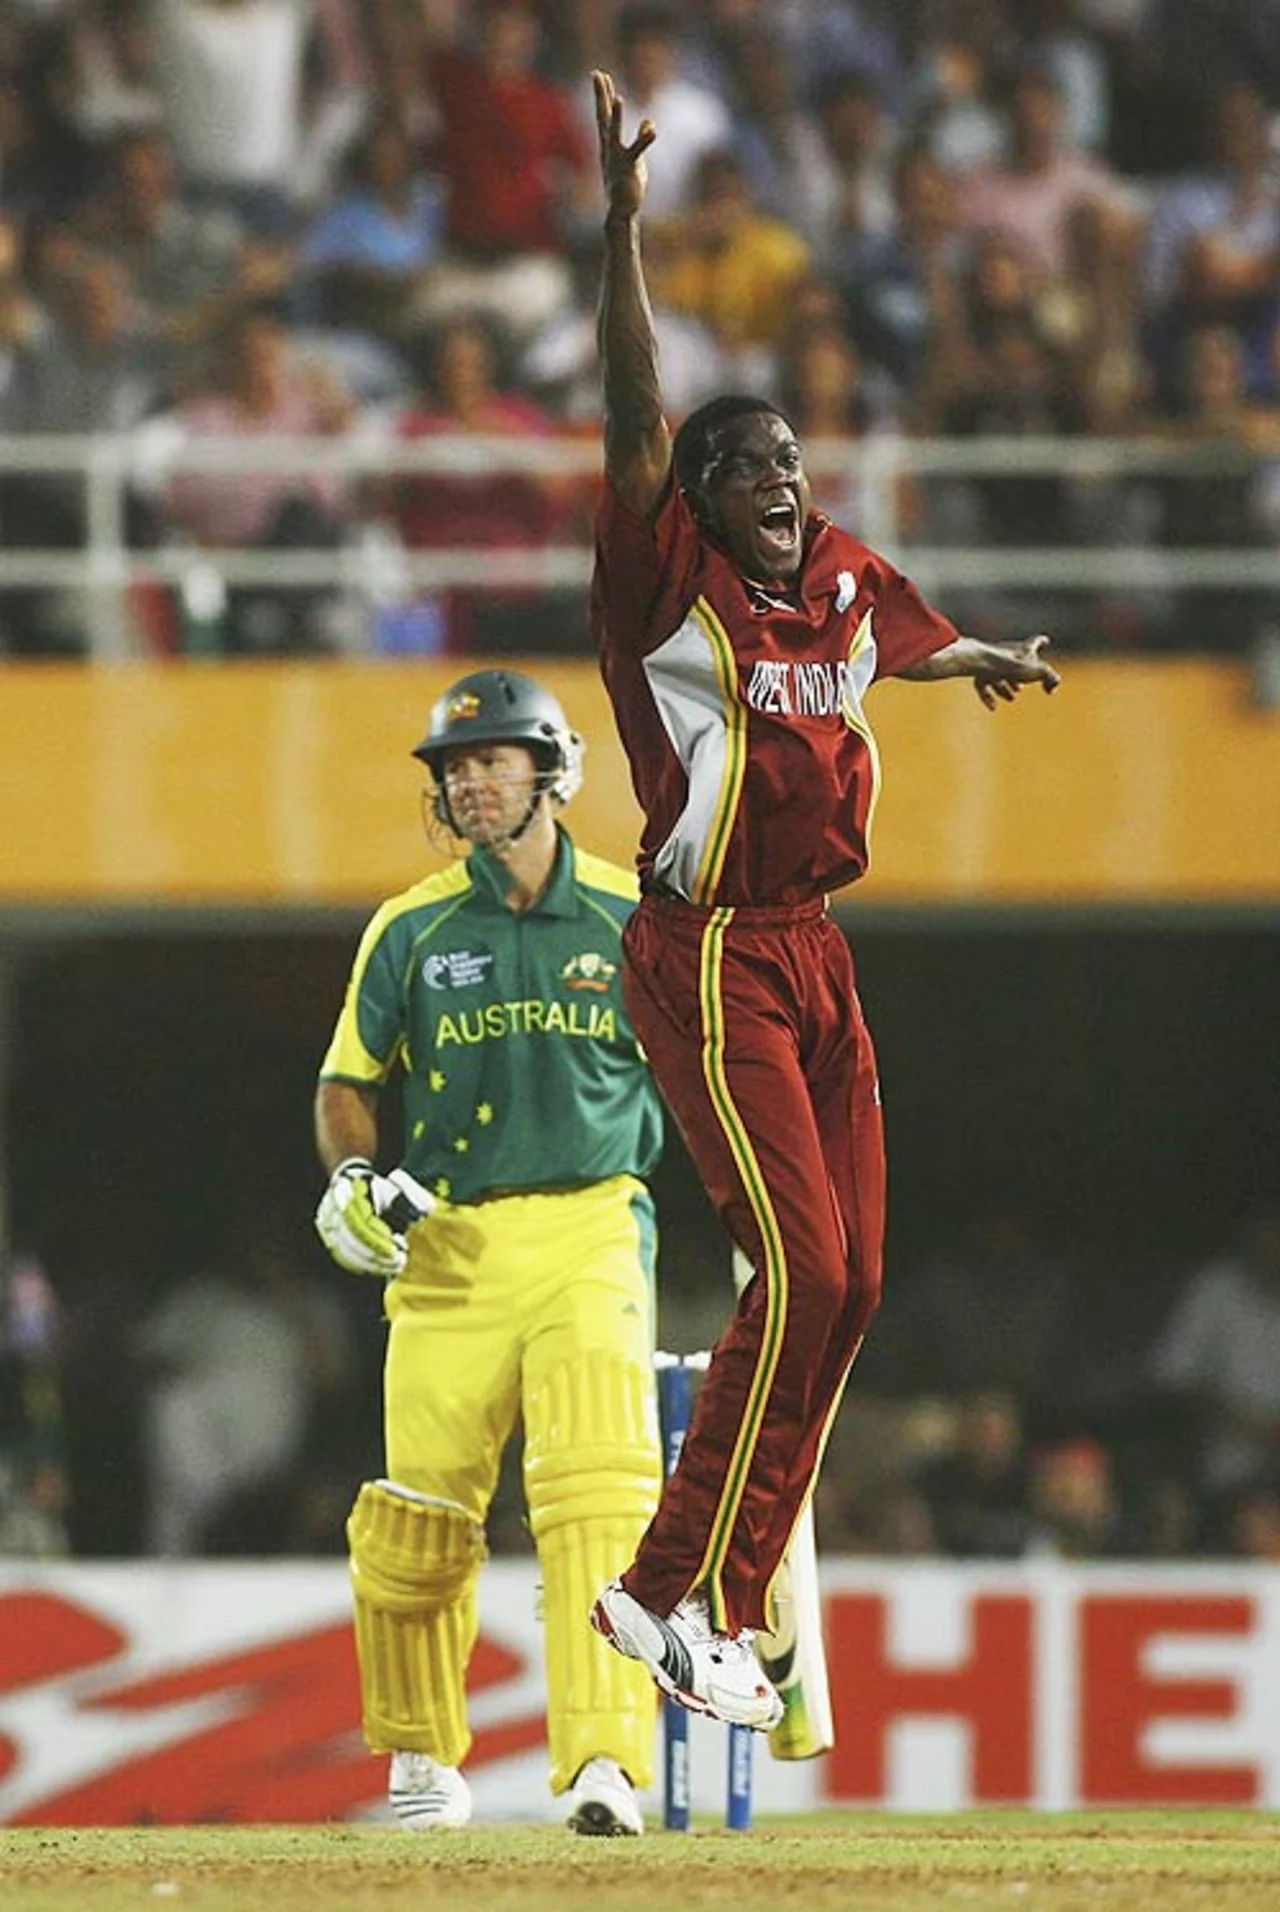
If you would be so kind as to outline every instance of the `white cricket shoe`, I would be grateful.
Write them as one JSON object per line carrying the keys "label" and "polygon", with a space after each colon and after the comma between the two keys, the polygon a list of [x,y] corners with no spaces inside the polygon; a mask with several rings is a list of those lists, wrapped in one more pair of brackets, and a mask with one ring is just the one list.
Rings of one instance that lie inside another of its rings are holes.
{"label": "white cricket shoe", "polygon": [[472,1811],[470,1789],[459,1769],[443,1765],[427,1754],[411,1751],[393,1752],[390,1765],[388,1794],[390,1807],[396,1819],[412,1830],[424,1832],[464,1826],[470,1821]]}
{"label": "white cricket shoe", "polygon": [[641,1835],[644,1829],[642,1816],[630,1781],[616,1761],[603,1755],[587,1760],[578,1773],[567,1798],[566,1825],[580,1835],[608,1837]]}
{"label": "white cricket shoe", "polygon": [[696,1595],[685,1598],[666,1619],[646,1610],[614,1579],[599,1595],[590,1614],[592,1626],[622,1654],[643,1662],[662,1691],[692,1712],[706,1714],[725,1723],[769,1732],[782,1718],[783,1702],[765,1676],[754,1654],[752,1633],[747,1629],[735,1636],[712,1631],[704,1599]]}

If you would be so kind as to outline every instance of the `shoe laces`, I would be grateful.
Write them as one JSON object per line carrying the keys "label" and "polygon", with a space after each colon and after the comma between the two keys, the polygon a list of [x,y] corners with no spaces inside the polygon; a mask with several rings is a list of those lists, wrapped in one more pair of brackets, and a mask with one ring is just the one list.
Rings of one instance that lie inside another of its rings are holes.
{"label": "shoe laces", "polygon": [[397,1791],[446,1796],[449,1792],[452,1772],[428,1754],[411,1751],[397,1754],[393,1782]]}
{"label": "shoe laces", "polygon": [[732,1658],[753,1653],[754,1631],[744,1627],[734,1634],[720,1633],[711,1624],[708,1601],[700,1592],[686,1596],[677,1606],[671,1618],[679,1617],[696,1643],[712,1645],[710,1656],[714,1663],[723,1664],[726,1657]]}
{"label": "shoe laces", "polygon": [[435,1779],[438,1770],[436,1761],[429,1755],[417,1751],[398,1754],[396,1761],[397,1777],[421,1786],[425,1786]]}

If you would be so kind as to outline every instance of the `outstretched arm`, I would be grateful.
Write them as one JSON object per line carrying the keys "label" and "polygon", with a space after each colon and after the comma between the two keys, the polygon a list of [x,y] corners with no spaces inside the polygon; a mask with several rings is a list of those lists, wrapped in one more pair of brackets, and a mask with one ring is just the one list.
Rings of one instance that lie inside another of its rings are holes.
{"label": "outstretched arm", "polygon": [[606,471],[627,507],[645,516],[663,492],[671,467],[671,433],[663,415],[655,335],[640,253],[640,210],[646,186],[645,152],[657,135],[652,122],[643,120],[629,146],[622,139],[622,105],[610,75],[597,70],[593,77],[602,176],[606,200],[603,267],[598,318],[598,337],[604,392]]}
{"label": "outstretched arm", "polygon": [[912,681],[932,681],[963,676],[973,680],[974,690],[986,708],[995,709],[997,700],[1013,701],[1024,685],[1039,683],[1048,694],[1055,690],[1062,679],[1042,654],[1051,641],[1048,636],[1042,634],[1006,643],[989,643],[963,637],[897,674]]}

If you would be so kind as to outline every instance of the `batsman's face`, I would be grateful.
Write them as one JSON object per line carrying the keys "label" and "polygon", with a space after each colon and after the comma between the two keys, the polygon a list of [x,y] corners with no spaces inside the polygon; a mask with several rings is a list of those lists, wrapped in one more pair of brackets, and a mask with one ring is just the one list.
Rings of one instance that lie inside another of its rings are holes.
{"label": "batsman's face", "polygon": [[495,849],[506,843],[523,822],[535,797],[538,773],[530,750],[518,743],[478,743],[472,746],[450,748],[443,757],[443,782],[450,813],[459,831],[477,847]]}

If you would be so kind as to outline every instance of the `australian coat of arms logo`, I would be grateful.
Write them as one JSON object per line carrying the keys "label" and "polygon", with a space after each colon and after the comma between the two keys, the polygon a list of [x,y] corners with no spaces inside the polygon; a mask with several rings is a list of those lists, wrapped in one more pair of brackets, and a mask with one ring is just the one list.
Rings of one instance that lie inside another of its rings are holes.
{"label": "australian coat of arms logo", "polygon": [[602,993],[608,990],[617,971],[617,964],[596,952],[586,952],[569,959],[562,971],[562,979],[571,990],[584,990]]}

